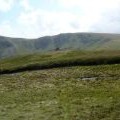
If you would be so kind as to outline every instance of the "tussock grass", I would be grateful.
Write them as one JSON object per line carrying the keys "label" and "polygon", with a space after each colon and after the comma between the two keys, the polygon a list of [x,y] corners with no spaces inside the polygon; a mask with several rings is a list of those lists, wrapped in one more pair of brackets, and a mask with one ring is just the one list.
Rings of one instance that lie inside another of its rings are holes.
{"label": "tussock grass", "polygon": [[56,68],[47,70],[37,71],[29,71],[15,74],[3,75],[0,76],[0,119],[3,120],[119,120],[120,118],[120,64],[116,64],[114,65],[109,65],[87,66],[81,66],[61,68]]}

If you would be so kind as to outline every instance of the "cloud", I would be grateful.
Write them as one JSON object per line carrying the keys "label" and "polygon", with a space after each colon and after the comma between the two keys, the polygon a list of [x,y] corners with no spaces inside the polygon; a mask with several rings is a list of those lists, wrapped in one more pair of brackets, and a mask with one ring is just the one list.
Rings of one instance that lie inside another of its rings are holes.
{"label": "cloud", "polygon": [[74,10],[81,11],[76,13],[78,15],[80,22],[81,26],[80,27],[80,31],[89,32],[107,32],[116,33],[114,32],[120,33],[120,19],[119,15],[120,11],[120,0],[69,0],[69,4],[67,0],[58,0],[59,4],[65,9],[68,11],[73,11],[77,12]]}
{"label": "cloud", "polygon": [[32,8],[29,2],[29,0],[21,0],[20,2],[21,8],[22,6],[24,10],[27,11],[31,10]]}
{"label": "cloud", "polygon": [[[99,8],[108,9],[109,8],[113,8],[120,5],[120,0],[69,0],[69,3],[68,0],[58,0],[58,3],[62,6],[66,8],[73,8],[78,7],[85,10],[85,9],[88,10],[92,10],[88,8],[97,9],[98,11]],[[100,9],[101,11],[103,10],[101,9]]]}
{"label": "cloud", "polygon": [[9,36],[10,35],[11,37],[11,33],[13,33],[12,27],[10,25],[8,21],[4,21],[4,22],[0,24],[0,34],[4,36],[7,34]]}
{"label": "cloud", "polygon": [[99,18],[99,21],[95,24],[93,24],[93,26],[91,28],[92,31],[95,32],[101,32],[116,33],[120,33],[120,15],[119,17],[120,8],[116,9],[115,9],[107,12],[103,14],[103,18],[102,16],[100,20]]}
{"label": "cloud", "polygon": [[7,12],[8,11],[13,7],[14,3],[15,0],[0,0],[0,11],[3,12]]}
{"label": "cloud", "polygon": [[[10,20],[6,20],[10,22],[0,24],[0,34],[5,34],[9,36],[22,37],[30,38],[34,38],[46,35],[52,35],[61,33],[72,32],[115,32],[120,33],[120,19],[119,15],[120,11],[120,0],[68,0],[45,0],[43,1],[47,3],[45,4],[51,3],[51,5],[53,5],[52,9],[48,9],[45,5],[41,7],[37,7],[31,4],[30,5],[30,0],[22,0],[18,2],[22,9],[19,12],[17,18],[15,18],[12,22],[15,24],[13,25]],[[41,5],[39,0],[34,1]],[[10,0],[13,1],[15,0]]]}
{"label": "cloud", "polygon": [[18,24],[19,24],[25,28],[25,30],[30,32],[27,37],[29,37],[29,35],[34,36],[32,37],[38,36],[36,37],[47,35],[52,35],[60,33],[69,32],[74,32],[75,28],[76,29],[75,25],[76,23],[77,25],[77,28],[79,28],[79,22],[78,25],[76,20],[77,18],[78,17],[74,15],[67,12],[52,12],[46,11],[39,9],[36,10],[29,11],[23,12],[21,13],[18,19]]}

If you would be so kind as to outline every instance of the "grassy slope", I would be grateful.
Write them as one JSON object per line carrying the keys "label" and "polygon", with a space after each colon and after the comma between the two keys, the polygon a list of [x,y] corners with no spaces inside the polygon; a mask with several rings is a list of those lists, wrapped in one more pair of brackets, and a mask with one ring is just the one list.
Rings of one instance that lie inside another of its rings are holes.
{"label": "grassy slope", "polygon": [[52,52],[44,54],[37,54],[31,55],[21,56],[14,58],[8,59],[4,59],[0,61],[0,73],[9,72],[11,71],[16,72],[30,70],[43,69],[47,68],[62,67],[68,66],[85,65],[92,65],[107,64],[120,63],[120,51],[100,51],[92,52],[74,51],[62,51],[60,52]]}
{"label": "grassy slope", "polygon": [[4,75],[0,75],[0,119],[3,120],[119,120],[120,118],[120,63],[119,65],[109,65],[91,66],[77,67],[61,68],[46,70],[30,72],[23,72],[18,74]]}

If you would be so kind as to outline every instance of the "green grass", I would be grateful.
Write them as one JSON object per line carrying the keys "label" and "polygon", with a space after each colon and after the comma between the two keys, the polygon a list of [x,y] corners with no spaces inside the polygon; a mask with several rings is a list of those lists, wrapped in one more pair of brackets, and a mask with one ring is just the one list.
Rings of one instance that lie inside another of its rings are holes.
{"label": "green grass", "polygon": [[51,68],[58,67],[74,66],[81,65],[94,65],[107,64],[111,64],[120,63],[120,51],[95,51],[97,52],[90,51],[92,52],[85,51],[87,52],[79,51],[62,51],[58,52],[53,52],[42,54],[37,54],[21,56],[15,57],[17,58],[4,59],[0,61],[0,73],[12,73],[24,71],[27,71],[41,69]]}
{"label": "green grass", "polygon": [[87,66],[68,67],[64,68],[57,68],[46,70],[26,72],[16,73],[18,74],[2,75],[0,77],[0,120],[119,120],[120,118],[120,64],[113,65],[109,65]]}

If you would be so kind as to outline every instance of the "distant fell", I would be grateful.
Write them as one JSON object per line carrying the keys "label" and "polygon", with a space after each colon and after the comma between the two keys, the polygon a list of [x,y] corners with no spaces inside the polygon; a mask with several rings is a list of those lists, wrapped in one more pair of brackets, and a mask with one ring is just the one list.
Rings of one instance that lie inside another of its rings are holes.
{"label": "distant fell", "polygon": [[0,58],[3,58],[18,55],[28,54],[40,52],[44,52],[60,50],[86,50],[90,51],[90,50],[94,51],[99,50],[120,50],[120,34],[115,34],[91,33],[63,33],[65,34],[61,34],[53,36],[49,36],[41,37],[37,39],[32,39],[14,38],[0,36]]}

